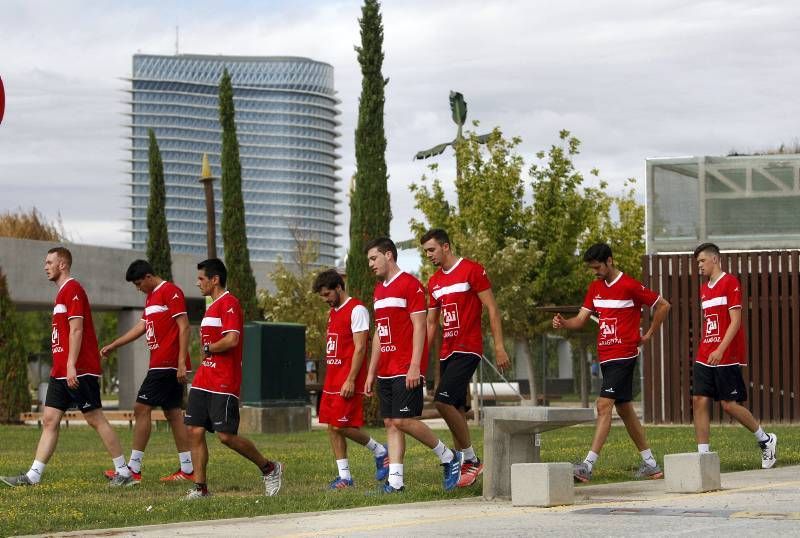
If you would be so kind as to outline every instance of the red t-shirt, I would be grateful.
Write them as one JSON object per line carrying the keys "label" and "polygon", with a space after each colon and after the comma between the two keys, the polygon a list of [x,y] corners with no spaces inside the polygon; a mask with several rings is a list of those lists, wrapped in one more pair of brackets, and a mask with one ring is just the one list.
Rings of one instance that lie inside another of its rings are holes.
{"label": "red t-shirt", "polygon": [[[354,333],[369,331],[369,314],[362,302],[355,298],[349,297],[345,303],[336,308],[331,308],[328,321],[326,341],[326,370],[323,392],[338,394],[341,390],[342,385],[350,373],[355,347],[353,337]],[[363,393],[367,372],[367,361],[363,360],[355,381],[356,391]]]}
{"label": "red t-shirt", "polygon": [[[177,369],[179,349],[179,328],[175,320],[177,316],[187,314],[184,295],[181,289],[171,282],[163,281],[146,297],[145,308],[142,319],[145,323],[145,334],[147,345],[150,351],[150,369]],[[187,371],[191,371],[191,363],[189,354],[187,350],[185,361]]]}
{"label": "red t-shirt", "polygon": [[598,345],[598,358],[601,363],[611,360],[617,360],[637,357],[640,340],[641,307],[645,305],[652,308],[657,302],[661,295],[647,288],[639,282],[626,274],[621,273],[613,282],[608,283],[601,279],[594,280],[589,287],[582,308],[597,312],[599,316]]}
{"label": "red t-shirt", "polygon": [[[376,284],[374,295],[374,308],[376,329],[380,343],[380,353],[377,376],[383,378],[406,376],[411,363],[413,345],[413,327],[410,314],[426,313],[426,300],[424,288],[416,278],[409,274],[401,271],[390,280]],[[427,337],[425,340],[420,367],[422,377],[427,370],[428,358]]]}
{"label": "red t-shirt", "polygon": [[[730,310],[735,308],[742,309],[740,284],[737,278],[723,272],[715,283],[707,282],[702,285],[700,293],[703,313],[703,335],[698,348],[697,362],[707,365],[708,356],[718,347],[725,335],[731,323]],[[741,323],[739,329],[733,340],[723,354],[723,358],[718,365],[723,366],[738,364],[746,365],[744,333]]]}
{"label": "red t-shirt", "polygon": [[233,295],[227,291],[210,304],[201,323],[200,331],[201,337],[201,345],[212,344],[222,339],[227,332],[238,332],[240,337],[236,346],[222,353],[215,353],[208,357],[204,357],[193,380],[192,389],[198,389],[214,393],[231,395],[239,398],[242,375],[243,315],[239,302]]}
{"label": "red t-shirt", "polygon": [[447,272],[440,268],[429,278],[428,289],[430,296],[429,308],[440,309],[443,325],[443,337],[440,355],[442,361],[455,352],[470,353],[483,356],[483,336],[481,327],[482,304],[477,293],[492,288],[482,264],[461,257]]}
{"label": "red t-shirt", "polygon": [[88,298],[83,288],[77,280],[70,278],[58,290],[53,311],[51,341],[53,360],[50,376],[57,379],[65,379],[67,375],[67,364],[69,353],[69,337],[70,331],[69,320],[75,318],[83,318],[83,327],[81,345],[76,364],[77,376],[91,375],[101,376],[100,356]]}

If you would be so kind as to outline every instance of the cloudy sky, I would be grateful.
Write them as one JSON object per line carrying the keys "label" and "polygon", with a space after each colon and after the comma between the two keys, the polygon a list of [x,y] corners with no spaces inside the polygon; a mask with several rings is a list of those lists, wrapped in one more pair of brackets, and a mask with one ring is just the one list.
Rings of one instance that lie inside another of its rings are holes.
{"label": "cloudy sky", "polygon": [[[392,235],[400,240],[409,237],[408,220],[414,213],[408,186],[425,172],[425,164],[410,159],[416,151],[453,138],[447,92],[461,90],[468,102],[470,119],[479,119],[485,129],[500,125],[506,134],[523,137],[522,150],[529,162],[535,152],[556,142],[559,129],[568,128],[584,142],[578,166],[585,171],[596,166],[614,189],[630,176],[639,178],[643,196],[644,163],[647,157],[711,154],[762,149],[796,141],[800,133],[799,69],[797,63],[800,4],[795,1],[574,1],[420,1],[386,0],[384,4],[385,47],[387,154],[393,210]],[[353,137],[361,79],[353,47],[359,40],[360,1],[161,1],[111,2],[4,0],[0,8],[0,73],[6,88],[6,114],[0,129],[0,211],[36,206],[50,220],[60,215],[68,232],[79,242],[126,247],[126,144],[122,100],[133,53],[174,53],[176,24],[180,26],[180,50],[184,53],[305,56],[333,64],[341,106],[341,172],[343,192],[354,169]],[[342,192],[342,247],[347,244],[348,205]],[[451,176],[452,157],[439,156],[444,176]]]}

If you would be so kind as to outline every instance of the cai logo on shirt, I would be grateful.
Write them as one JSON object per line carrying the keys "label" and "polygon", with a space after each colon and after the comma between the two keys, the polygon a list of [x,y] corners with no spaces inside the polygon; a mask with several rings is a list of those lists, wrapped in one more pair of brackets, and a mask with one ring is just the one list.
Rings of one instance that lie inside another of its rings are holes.
{"label": "cai logo on shirt", "polygon": [[609,318],[601,321],[599,329],[601,338],[604,339],[608,339],[616,337],[617,331],[617,322],[616,318]]}
{"label": "cai logo on shirt", "polygon": [[383,352],[396,351],[396,346],[392,344],[392,338],[389,317],[376,319],[376,330],[379,337],[380,349]]}
{"label": "cai logo on shirt", "polygon": [[719,329],[718,314],[711,314],[706,316],[705,325],[705,336],[708,337],[719,336]]}
{"label": "cai logo on shirt", "polygon": [[59,336],[59,332],[57,327],[54,323],[52,327],[51,339],[51,343],[53,347],[59,346],[60,345]]}
{"label": "cai logo on shirt", "polygon": [[443,305],[443,320],[445,329],[451,330],[452,329],[459,329],[459,325],[458,304],[453,303]]}
{"label": "cai logo on shirt", "polygon": [[338,341],[338,334],[334,333],[330,333],[327,335],[326,350],[326,357],[336,357],[337,353]]}

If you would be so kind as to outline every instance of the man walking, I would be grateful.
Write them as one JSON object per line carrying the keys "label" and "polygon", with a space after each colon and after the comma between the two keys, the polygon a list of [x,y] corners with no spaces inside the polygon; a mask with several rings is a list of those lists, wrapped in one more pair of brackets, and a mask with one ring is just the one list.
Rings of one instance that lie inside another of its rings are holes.
{"label": "man walking", "polygon": [[737,278],[722,271],[719,248],[714,243],[703,243],[694,252],[699,274],[708,277],[700,291],[703,320],[702,338],[698,347],[696,360],[693,366],[693,417],[699,453],[709,452],[711,400],[720,401],[724,411],[754,434],[762,455],[762,468],[767,469],[775,465],[777,437],[774,433],[766,433],[747,408],[740,404],[747,400],[747,389],[741,369],[746,365],[746,351],[742,321],[742,306],[740,284]]}
{"label": "man walking", "polygon": [[197,371],[188,397],[187,411],[184,420],[187,426],[194,465],[195,488],[186,495],[185,500],[193,500],[209,496],[206,480],[206,470],[208,459],[208,448],[205,437],[205,431],[215,432],[222,443],[254,463],[261,470],[266,496],[272,496],[278,493],[282,480],[282,466],[280,462],[267,460],[250,440],[238,435],[239,419],[239,400],[242,375],[242,346],[243,314],[238,299],[225,289],[227,278],[227,269],[221,260],[214,258],[198,263],[197,285],[203,295],[212,299],[201,322],[201,340],[204,358]]}
{"label": "man walking", "polygon": [[[170,426],[178,453],[179,470],[161,478],[161,482],[193,480],[193,468],[186,427],[183,422],[183,406],[184,387],[191,364],[188,350],[190,331],[184,295],[179,287],[155,274],[151,264],[144,260],[134,260],[126,271],[126,281],[131,283],[146,296],[144,313],[140,321],[126,333],[102,348],[99,353],[104,357],[119,347],[129,344],[145,334],[150,356],[149,370],[139,390],[134,409],[135,422],[131,455],[128,464],[135,481],[140,481],[143,457],[151,432],[151,412],[154,407],[161,407]],[[110,478],[114,471],[106,471],[106,476]]]}
{"label": "man walking", "polygon": [[402,271],[397,264],[397,249],[391,239],[383,237],[371,241],[365,248],[370,268],[380,280],[375,288],[374,299],[375,333],[373,339],[368,373],[364,390],[368,395],[372,394],[374,381],[377,376],[381,415],[386,426],[389,449],[389,477],[383,488],[384,493],[396,493],[404,490],[403,464],[405,451],[405,433],[410,435],[433,450],[443,466],[443,486],[446,491],[455,488],[460,478],[460,454],[448,448],[436,436],[427,425],[418,419],[422,412],[424,373],[427,369],[428,355],[426,336],[426,296],[421,283],[413,276]]}
{"label": "man walking", "polygon": [[319,422],[328,425],[329,438],[338,469],[338,475],[329,485],[330,489],[342,489],[354,486],[347,455],[347,438],[367,448],[373,455],[376,467],[375,480],[383,481],[387,478],[389,461],[387,448],[376,441],[359,428],[363,425],[363,390],[367,372],[365,357],[369,330],[369,314],[363,303],[347,294],[342,276],[334,268],[318,274],[313,285],[313,291],[321,296],[330,307],[326,339],[326,371],[319,411]]}
{"label": "man walking", "polygon": [[[590,285],[580,312],[573,318],[565,319],[559,314],[555,315],[552,322],[553,328],[579,329],[584,326],[593,311],[599,313],[598,357],[603,378],[603,384],[596,403],[597,417],[596,429],[591,448],[583,462],[576,464],[574,468],[575,479],[587,483],[591,478],[593,468],[610,431],[612,416],[612,407],[616,409],[643,460],[636,476],[640,478],[658,479],[663,477],[663,472],[654,457],[647,442],[644,430],[632,403],[633,393],[633,376],[639,353],[638,346],[650,340],[668,314],[671,305],[658,294],[648,289],[639,282],[620,271],[614,264],[611,248],[607,244],[599,243],[590,247],[584,255],[584,262],[594,273],[596,278]],[[640,319],[642,305],[655,309],[651,325],[645,334],[640,337]]]}
{"label": "man walking", "polygon": [[98,378],[102,376],[100,360],[89,300],[81,284],[70,276],[72,261],[71,251],[63,247],[49,249],[43,266],[49,280],[58,286],[52,318],[51,342],[53,361],[42,420],[42,431],[33,463],[27,473],[11,477],[0,477],[0,481],[10,486],[31,486],[39,483],[46,466],[55,450],[58,442],[60,421],[67,410],[75,405],[82,412],[84,420],[97,432],[112,458],[115,470],[109,484],[114,487],[136,484],[127,466],[118,437],[103,413]]}
{"label": "man walking", "polygon": [[427,319],[427,339],[429,347],[441,326],[443,336],[440,354],[440,378],[434,399],[437,409],[445,420],[452,434],[455,449],[463,452],[462,475],[457,487],[471,486],[484,469],[472,445],[466,415],[470,407],[467,397],[470,380],[483,357],[483,334],[481,326],[482,307],[486,305],[494,344],[497,367],[504,371],[509,365],[509,359],[504,347],[500,316],[485,269],[477,262],[456,256],[452,250],[448,234],[443,229],[432,229],[422,236],[421,243],[427,257],[438,270],[429,278],[428,289],[430,295]]}

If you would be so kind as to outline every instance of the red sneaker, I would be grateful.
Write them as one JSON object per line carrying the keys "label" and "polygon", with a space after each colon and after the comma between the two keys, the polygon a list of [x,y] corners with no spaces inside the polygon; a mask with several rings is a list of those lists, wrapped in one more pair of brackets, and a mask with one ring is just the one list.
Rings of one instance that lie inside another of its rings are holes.
{"label": "red sneaker", "polygon": [[193,481],[193,473],[185,473],[180,469],[168,475],[161,478],[160,479],[161,482],[184,481]]}
{"label": "red sneaker", "polygon": [[[102,473],[107,480],[112,480],[116,473],[116,470],[106,470]],[[142,478],[141,472],[137,473],[129,469],[133,478],[133,482],[140,483]]]}
{"label": "red sneaker", "polygon": [[483,465],[478,458],[474,461],[466,461],[462,463],[461,472],[461,477],[456,487],[468,487],[475,483],[478,477],[483,471]]}

